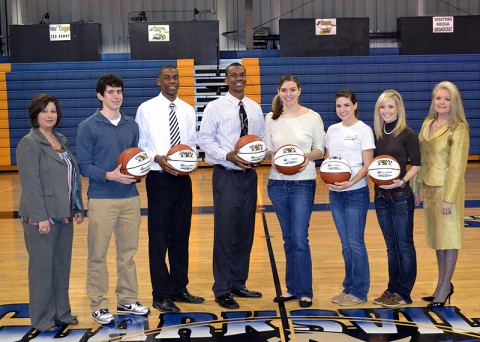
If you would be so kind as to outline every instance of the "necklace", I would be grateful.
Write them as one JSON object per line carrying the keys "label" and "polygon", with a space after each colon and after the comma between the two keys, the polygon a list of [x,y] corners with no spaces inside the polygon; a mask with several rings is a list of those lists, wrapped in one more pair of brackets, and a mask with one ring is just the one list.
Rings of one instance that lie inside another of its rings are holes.
{"label": "necklace", "polygon": [[431,127],[432,134],[435,133],[443,127],[446,123],[446,121],[440,124],[437,119],[435,119],[432,124]]}
{"label": "necklace", "polygon": [[396,127],[392,130],[389,132],[387,132],[385,128],[385,124],[384,123],[383,129],[384,133],[388,135],[392,134],[396,129],[398,127]]}
{"label": "necklace", "polygon": [[55,137],[52,133],[52,137],[49,139],[47,139],[50,143],[54,141],[55,141]]}

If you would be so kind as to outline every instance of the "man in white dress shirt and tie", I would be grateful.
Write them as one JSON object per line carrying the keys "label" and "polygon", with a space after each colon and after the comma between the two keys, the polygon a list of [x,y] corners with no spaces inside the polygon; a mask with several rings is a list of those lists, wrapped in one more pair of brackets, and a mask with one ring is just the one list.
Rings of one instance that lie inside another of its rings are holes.
{"label": "man in white dress shirt and tie", "polygon": [[235,309],[240,307],[233,297],[252,298],[259,298],[263,295],[259,292],[247,290],[246,285],[249,269],[250,254],[253,242],[257,196],[257,176],[254,166],[238,157],[234,146],[237,140],[245,134],[252,134],[263,137],[263,126],[264,118],[260,105],[245,96],[246,74],[246,68],[238,63],[233,63],[226,68],[225,82],[229,87],[228,93],[224,96],[209,103],[204,110],[199,135],[199,145],[205,153],[205,160],[215,165],[213,172],[214,220],[214,241],[213,262],[214,284],[212,288],[217,302],[220,306],[229,309]]}
{"label": "man in white dress shirt and tie", "polygon": [[[153,307],[163,312],[170,313],[181,311],[174,302],[181,302],[194,304],[203,302],[204,298],[191,295],[187,290],[188,278],[188,252],[192,210],[192,187],[190,175],[178,176],[177,171],[167,163],[167,153],[170,148],[181,143],[196,149],[196,118],[194,108],[177,96],[179,85],[178,69],[171,65],[166,65],[161,68],[158,76],[157,83],[161,90],[159,95],[141,104],[138,109],[135,119],[139,126],[140,134],[138,146],[146,151],[152,161],[151,170],[146,178],[146,186],[148,202],[148,223],[150,272],[152,285]],[[167,252],[169,261],[169,268],[165,260]]]}

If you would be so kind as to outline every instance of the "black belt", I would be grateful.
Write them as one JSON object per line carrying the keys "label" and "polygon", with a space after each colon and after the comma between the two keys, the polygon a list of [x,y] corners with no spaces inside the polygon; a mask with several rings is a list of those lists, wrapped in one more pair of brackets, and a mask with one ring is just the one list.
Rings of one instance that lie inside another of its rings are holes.
{"label": "black belt", "polygon": [[215,164],[214,166],[222,170],[232,173],[247,173],[253,170],[254,169],[239,169],[241,170],[235,169],[230,169],[220,164]]}
{"label": "black belt", "polygon": [[393,189],[375,189],[375,197],[382,197],[386,198],[407,195],[411,193],[410,189],[399,188],[395,188]]}

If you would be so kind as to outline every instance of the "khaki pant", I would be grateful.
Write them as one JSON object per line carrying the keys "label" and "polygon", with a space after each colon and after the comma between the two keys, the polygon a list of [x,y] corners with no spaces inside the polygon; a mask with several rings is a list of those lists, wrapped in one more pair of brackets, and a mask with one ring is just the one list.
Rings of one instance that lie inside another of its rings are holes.
{"label": "khaki pant", "polygon": [[116,288],[117,304],[126,305],[138,301],[138,288],[135,263],[133,258],[138,249],[140,218],[140,203],[139,196],[122,199],[88,199],[88,216],[89,220],[88,235],[88,248],[87,281],[86,288],[92,312],[102,309],[108,309],[108,300],[105,296],[108,292],[109,287],[106,257],[112,233],[114,231],[116,248],[117,278]]}

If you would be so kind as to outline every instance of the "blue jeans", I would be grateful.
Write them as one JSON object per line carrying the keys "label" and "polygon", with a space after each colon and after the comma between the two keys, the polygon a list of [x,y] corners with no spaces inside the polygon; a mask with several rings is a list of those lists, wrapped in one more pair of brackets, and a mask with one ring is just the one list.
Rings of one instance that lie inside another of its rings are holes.
{"label": "blue jeans", "polygon": [[416,259],[416,254],[413,237],[414,197],[412,192],[396,196],[389,196],[381,195],[377,193],[375,197],[375,205],[378,221],[384,237],[387,249],[389,279],[388,286],[388,290],[399,294],[406,302],[411,303],[411,299],[410,295],[416,279],[417,270]]}
{"label": "blue jeans", "polygon": [[343,283],[344,293],[353,295],[363,300],[367,300],[367,296],[370,284],[370,280],[368,256],[364,240],[364,234],[366,223],[366,218],[369,206],[369,191],[368,187],[364,187],[355,190],[338,192],[333,190],[329,192],[330,203],[332,215],[342,244],[342,253],[345,265],[345,277]]}
{"label": "blue jeans", "polygon": [[299,298],[304,297],[313,298],[312,281],[312,267],[311,254],[308,237],[308,233],[309,223],[313,208],[316,185],[315,180],[290,181],[276,180],[268,180],[268,195],[271,200],[281,227],[284,244],[284,249],[286,257],[286,286],[289,293]]}

